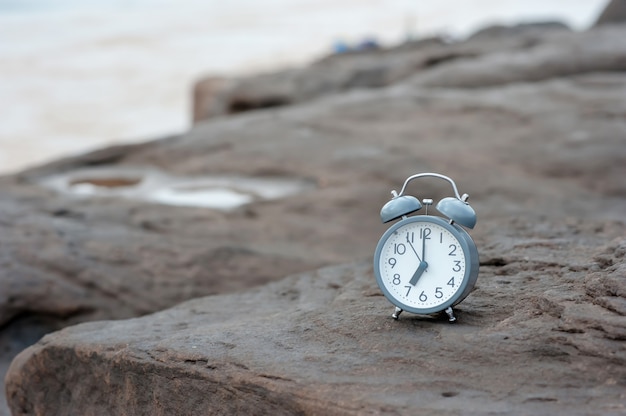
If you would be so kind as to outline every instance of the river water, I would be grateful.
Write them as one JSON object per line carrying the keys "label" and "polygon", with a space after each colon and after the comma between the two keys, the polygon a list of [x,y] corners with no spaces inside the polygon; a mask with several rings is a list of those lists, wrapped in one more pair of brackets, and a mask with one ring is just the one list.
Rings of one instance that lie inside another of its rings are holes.
{"label": "river water", "polygon": [[110,144],[145,140],[184,131],[190,126],[190,92],[193,81],[206,74],[237,75],[303,64],[329,52],[336,42],[356,43],[366,37],[374,37],[384,45],[398,44],[408,36],[421,37],[444,33],[453,37],[462,37],[487,24],[558,19],[579,31],[588,28],[604,6],[607,0],[420,0],[225,0],[0,0],[0,173],[9,172],[65,155],[81,152]]}

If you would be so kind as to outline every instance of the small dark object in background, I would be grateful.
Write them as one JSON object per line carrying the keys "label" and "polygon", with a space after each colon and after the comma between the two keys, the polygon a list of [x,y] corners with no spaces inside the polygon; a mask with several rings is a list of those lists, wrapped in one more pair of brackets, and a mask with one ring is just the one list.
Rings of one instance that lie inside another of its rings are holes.
{"label": "small dark object in background", "polygon": [[340,40],[335,42],[333,46],[333,51],[335,54],[339,54],[351,52],[355,52],[375,50],[379,49],[380,45],[375,37],[366,37],[356,44],[352,45]]}

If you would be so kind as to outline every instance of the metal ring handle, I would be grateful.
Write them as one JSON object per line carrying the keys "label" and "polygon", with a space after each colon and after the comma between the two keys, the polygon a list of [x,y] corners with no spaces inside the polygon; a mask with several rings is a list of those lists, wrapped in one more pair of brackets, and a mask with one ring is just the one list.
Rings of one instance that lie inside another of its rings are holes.
{"label": "metal ring handle", "polygon": [[457,188],[455,182],[451,178],[441,174],[435,173],[422,173],[416,174],[411,176],[406,179],[401,190],[399,194],[396,195],[395,189],[392,193],[395,197],[402,196],[409,182],[415,179],[422,177],[434,177],[443,179],[447,181],[452,185],[456,198],[465,203],[469,195],[465,194],[464,193],[463,198],[460,196]]}

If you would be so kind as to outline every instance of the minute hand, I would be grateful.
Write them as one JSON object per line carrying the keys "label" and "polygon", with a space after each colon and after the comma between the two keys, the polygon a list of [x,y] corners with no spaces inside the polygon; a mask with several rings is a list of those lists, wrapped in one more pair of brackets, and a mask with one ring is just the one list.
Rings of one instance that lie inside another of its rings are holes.
{"label": "minute hand", "polygon": [[[426,237],[427,236],[423,235],[422,242],[422,255],[420,259],[418,254],[418,259],[421,261],[416,271],[409,282],[411,285],[415,286],[428,266],[428,264],[425,260],[425,247]],[[413,249],[415,252],[414,248]]]}
{"label": "minute hand", "polygon": [[[421,261],[425,263],[425,251],[426,237],[426,233],[424,232],[422,240],[422,254]],[[427,265],[426,266],[427,268]]]}

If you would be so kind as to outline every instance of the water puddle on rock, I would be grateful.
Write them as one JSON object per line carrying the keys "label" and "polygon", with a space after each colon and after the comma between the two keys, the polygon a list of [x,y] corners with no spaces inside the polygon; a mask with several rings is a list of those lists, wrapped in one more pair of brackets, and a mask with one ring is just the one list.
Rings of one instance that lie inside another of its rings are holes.
{"label": "water puddle on rock", "polygon": [[200,207],[227,211],[255,201],[279,199],[300,193],[315,187],[314,182],[308,179],[280,177],[212,176],[198,176],[190,177],[172,175],[158,170],[122,168],[110,169],[99,168],[78,170],[46,177],[40,181],[41,185],[65,194],[69,194],[84,198],[103,197],[118,197],[175,206]]}

